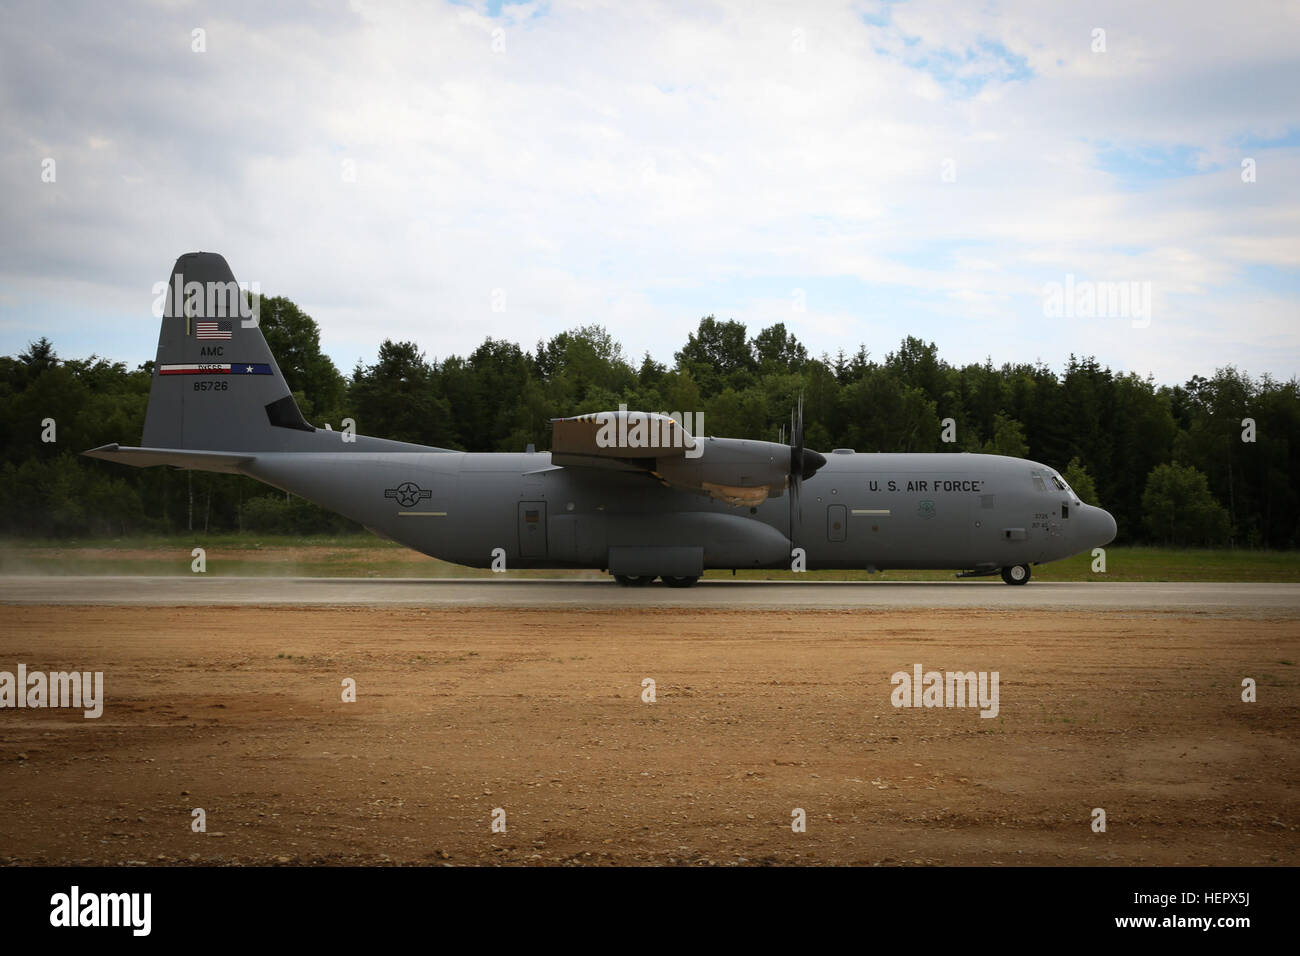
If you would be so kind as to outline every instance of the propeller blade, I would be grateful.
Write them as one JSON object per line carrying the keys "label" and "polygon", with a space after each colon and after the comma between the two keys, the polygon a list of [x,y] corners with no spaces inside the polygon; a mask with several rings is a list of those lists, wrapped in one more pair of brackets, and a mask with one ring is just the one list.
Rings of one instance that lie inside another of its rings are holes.
{"label": "propeller blade", "polygon": [[[806,454],[803,444],[803,400],[800,394],[795,409],[792,408],[790,465],[789,480],[790,538],[792,545],[798,548],[798,535],[797,530],[801,524],[801,513],[800,491],[803,480],[825,464],[825,459],[817,453]],[[820,460],[815,463],[811,461],[812,456]],[[813,464],[811,472],[807,469]]]}
{"label": "propeller blade", "polygon": [[802,481],[812,477],[817,471],[827,463],[827,459],[820,453],[805,449],[804,444],[803,411],[803,399],[800,395],[795,409],[792,413],[790,469],[790,483],[793,497],[797,497]]}

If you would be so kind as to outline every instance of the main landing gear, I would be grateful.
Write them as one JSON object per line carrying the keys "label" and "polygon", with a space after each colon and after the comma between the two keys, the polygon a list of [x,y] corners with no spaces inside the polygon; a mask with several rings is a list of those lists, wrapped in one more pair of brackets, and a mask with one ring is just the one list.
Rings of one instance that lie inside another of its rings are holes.
{"label": "main landing gear", "polygon": [[[614,575],[615,580],[622,586],[629,587],[645,587],[654,581],[655,576],[651,575],[634,576],[630,575]],[[681,588],[691,587],[697,583],[698,577],[692,576],[682,577],[662,576],[663,583],[668,587]]]}
{"label": "main landing gear", "polygon": [[1023,585],[1029,581],[1031,576],[1030,566],[1026,564],[1012,566],[1001,568],[1001,576],[1004,582],[1009,585]]}
{"label": "main landing gear", "polygon": [[654,576],[614,575],[615,579],[619,585],[626,587],[643,587],[651,584],[654,580]]}

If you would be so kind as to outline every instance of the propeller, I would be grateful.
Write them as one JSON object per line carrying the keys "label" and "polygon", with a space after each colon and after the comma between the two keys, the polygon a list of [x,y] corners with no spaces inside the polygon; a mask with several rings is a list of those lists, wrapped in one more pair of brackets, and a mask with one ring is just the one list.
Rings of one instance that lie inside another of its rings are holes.
{"label": "propeller", "polygon": [[802,482],[811,477],[826,464],[826,458],[818,452],[809,450],[804,447],[803,408],[803,398],[801,394],[797,402],[796,409],[792,411],[790,465],[789,479],[790,487],[790,521],[791,537],[793,542],[795,529],[799,527],[800,521],[799,499]]}
{"label": "propeller", "polygon": [[799,487],[803,480],[810,478],[822,467],[826,464],[826,458],[818,452],[805,449],[804,444],[803,411],[803,399],[801,395],[797,403],[796,410],[792,412],[790,469],[790,480],[792,493],[797,496]]}

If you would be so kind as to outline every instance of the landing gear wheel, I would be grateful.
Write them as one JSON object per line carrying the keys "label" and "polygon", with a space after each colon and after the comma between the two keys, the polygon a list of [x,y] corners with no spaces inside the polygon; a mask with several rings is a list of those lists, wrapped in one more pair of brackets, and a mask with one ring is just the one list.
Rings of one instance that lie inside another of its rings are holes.
{"label": "landing gear wheel", "polygon": [[1022,585],[1026,583],[1030,580],[1031,574],[1030,566],[1026,564],[1006,567],[1001,568],[1001,576],[1005,583],[1009,585]]}
{"label": "landing gear wheel", "polygon": [[682,577],[662,576],[662,581],[666,586],[676,588],[686,588],[694,586],[699,578],[694,576]]}
{"label": "landing gear wheel", "polygon": [[625,587],[643,587],[648,585],[655,579],[651,576],[643,576],[613,575],[618,584]]}

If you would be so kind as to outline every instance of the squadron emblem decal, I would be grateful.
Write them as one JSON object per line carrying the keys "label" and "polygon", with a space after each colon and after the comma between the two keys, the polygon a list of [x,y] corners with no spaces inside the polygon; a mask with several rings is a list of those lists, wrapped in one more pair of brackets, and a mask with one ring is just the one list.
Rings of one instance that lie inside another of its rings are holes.
{"label": "squadron emblem decal", "polygon": [[395,488],[386,489],[383,496],[388,499],[395,499],[403,507],[413,507],[421,501],[432,497],[432,491],[428,489],[422,489],[417,483],[406,481],[400,484]]}
{"label": "squadron emblem decal", "polygon": [[935,517],[936,511],[934,500],[923,500],[919,502],[918,511],[919,518],[927,519]]}

